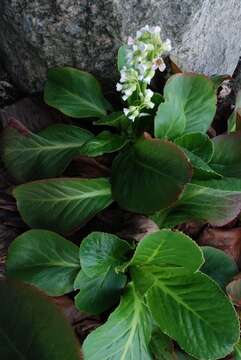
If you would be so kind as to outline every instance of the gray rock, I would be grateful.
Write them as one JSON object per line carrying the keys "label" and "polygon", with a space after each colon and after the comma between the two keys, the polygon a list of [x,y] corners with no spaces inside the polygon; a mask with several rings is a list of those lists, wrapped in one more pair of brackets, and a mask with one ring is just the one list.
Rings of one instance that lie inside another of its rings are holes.
{"label": "gray rock", "polygon": [[194,70],[210,74],[221,73],[225,73],[232,74],[238,62],[239,57],[241,54],[241,4],[240,0],[204,0],[201,7],[190,22],[188,30],[184,34],[182,38],[182,43],[179,49],[178,53],[180,61],[187,64],[188,68]]}
{"label": "gray rock", "polygon": [[13,85],[9,76],[7,73],[0,64],[0,109],[9,104],[15,101],[18,97],[18,91],[14,85]]}
{"label": "gray rock", "polygon": [[201,71],[207,73],[224,73],[233,71],[241,51],[241,43],[239,39],[241,31],[241,11],[240,0],[104,0],[0,0],[0,56],[4,64],[14,81],[26,91],[31,92],[41,90],[46,77],[47,68],[60,65],[68,65],[76,67],[92,72],[101,79],[113,78],[116,73],[115,65],[117,49],[127,36],[146,24],[161,26],[163,38],[169,37],[172,41],[175,48],[173,54],[180,64],[185,64],[185,69]]}

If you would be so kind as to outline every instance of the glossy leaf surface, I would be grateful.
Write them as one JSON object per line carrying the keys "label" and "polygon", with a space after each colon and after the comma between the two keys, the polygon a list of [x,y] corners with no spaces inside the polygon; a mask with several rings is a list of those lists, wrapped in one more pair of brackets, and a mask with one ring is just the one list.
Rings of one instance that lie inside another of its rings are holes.
{"label": "glossy leaf surface", "polygon": [[78,309],[97,314],[101,313],[116,303],[118,300],[122,290],[126,283],[127,278],[124,274],[117,271],[117,267],[121,265],[127,261],[131,249],[128,243],[112,234],[97,232],[93,232],[84,239],[80,246],[80,260],[82,269],[75,281],[75,288],[80,289],[79,293],[75,299],[76,305]]}
{"label": "glossy leaf surface", "polygon": [[172,209],[155,213],[151,218],[160,226],[174,226],[192,220],[207,222],[215,226],[222,226],[230,222],[240,213],[241,205],[241,184],[236,184],[236,188],[232,188],[233,184],[225,179],[223,180],[218,180],[198,181],[197,184],[188,184],[181,198],[180,198]]}
{"label": "glossy leaf surface", "polygon": [[144,303],[142,298],[137,294],[133,286],[129,286],[124,294],[119,306],[110,316],[106,323],[90,334],[85,341],[83,346],[84,356],[85,360],[97,360],[101,359],[110,360],[118,360],[122,359],[129,360],[135,359],[142,360],[152,360],[152,357],[149,351],[148,346],[151,338],[152,326],[151,318],[148,309]]}
{"label": "glossy leaf surface", "polygon": [[61,175],[75,155],[77,155],[84,143],[93,137],[91,133],[76,126],[60,124],[51,126],[37,134],[31,132],[18,121],[12,121],[4,131],[2,140],[3,144],[2,148],[3,150],[2,157],[7,169],[17,182],[22,183],[31,180],[53,177]]}
{"label": "glossy leaf surface", "polygon": [[17,279],[36,286],[44,291],[51,296],[59,296],[72,291],[74,288],[74,281],[80,269],[80,263],[78,255],[79,251],[78,247],[58,234],[45,230],[29,230],[16,238],[14,242],[9,246],[7,261],[7,275],[12,278]]}
{"label": "glossy leaf surface", "polygon": [[30,287],[8,281],[0,280],[0,296],[1,300],[0,315],[0,346],[2,359],[15,360],[21,360],[25,359],[32,360],[80,360],[80,348],[73,331],[62,314],[58,310],[55,305],[39,292]]}
{"label": "glossy leaf surface", "polygon": [[188,182],[192,174],[191,167],[183,151],[174,144],[166,141],[156,140],[140,140],[131,147],[127,148],[114,159],[112,171],[112,193],[115,200],[117,200],[121,207],[134,212],[143,213],[150,213],[168,206],[175,202],[182,192],[186,183]]}
{"label": "glossy leaf surface", "polygon": [[183,73],[185,74],[176,74],[169,79],[164,89],[164,93],[165,103],[160,105],[155,120],[155,137],[173,139],[186,133],[197,132],[206,133],[211,124],[215,114],[216,108],[216,96],[214,87],[212,81],[203,75]]}
{"label": "glossy leaf surface", "polygon": [[168,274],[168,271],[157,274],[152,274],[155,278],[154,286],[151,287],[147,294],[148,304],[154,318],[164,333],[176,340],[181,347],[189,354],[200,359],[215,359],[224,357],[231,352],[239,337],[239,325],[237,316],[234,309],[228,299],[214,281],[213,281],[205,275],[199,272],[186,276],[181,276],[178,269],[176,273]]}
{"label": "glossy leaf surface", "polygon": [[100,211],[108,206],[112,202],[110,186],[108,179],[103,178],[91,179],[75,179],[68,178],[64,179],[51,179],[43,181],[37,181],[19,186],[15,188],[13,193],[17,201],[18,210],[26,223],[33,228],[42,228],[52,230],[61,233],[69,232],[82,224]]}
{"label": "glossy leaf surface", "polygon": [[100,86],[97,80],[89,73],[68,67],[64,67],[60,68],[53,68],[48,71],[48,77],[44,92],[44,99],[47,104],[57,109],[66,115],[76,118],[80,118],[99,117],[105,115],[107,110],[111,108],[110,104],[106,100],[103,96]]}
{"label": "glossy leaf surface", "polygon": [[241,178],[241,132],[237,132],[232,134],[216,136],[213,140],[214,148],[214,154],[210,165],[214,170],[218,172],[224,176]]}

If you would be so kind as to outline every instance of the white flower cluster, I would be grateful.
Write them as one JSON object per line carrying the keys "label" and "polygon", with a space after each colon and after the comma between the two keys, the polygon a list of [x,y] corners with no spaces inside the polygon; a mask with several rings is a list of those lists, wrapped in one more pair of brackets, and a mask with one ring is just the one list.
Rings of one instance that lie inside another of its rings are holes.
{"label": "white flower cluster", "polygon": [[169,52],[171,49],[170,39],[162,42],[160,35],[161,30],[159,26],[151,27],[147,25],[136,33],[136,38],[128,38],[128,46],[126,56],[127,65],[122,68],[120,81],[117,85],[117,91],[121,92],[124,101],[128,100],[135,93],[135,98],[131,100],[131,105],[127,108],[124,109],[125,115],[134,121],[136,117],[144,115],[145,114],[141,112],[143,108],[150,109],[154,107],[154,104],[151,100],[153,93],[150,89],[147,89],[148,84],[150,84],[151,80],[155,74],[155,71],[158,69],[163,72],[166,67],[162,57],[163,54]]}

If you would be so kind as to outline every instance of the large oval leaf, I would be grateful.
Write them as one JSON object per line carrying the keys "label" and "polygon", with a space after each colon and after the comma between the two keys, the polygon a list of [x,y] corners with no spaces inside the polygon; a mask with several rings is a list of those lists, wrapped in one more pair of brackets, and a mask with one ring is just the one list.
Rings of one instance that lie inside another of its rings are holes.
{"label": "large oval leaf", "polygon": [[61,124],[53,125],[42,131],[37,135],[31,132],[18,121],[11,121],[3,133],[2,144],[2,157],[6,167],[10,173],[17,182],[22,183],[31,180],[53,177],[61,175],[75,155],[79,154],[81,147],[90,139],[94,137],[90,132],[75,126]]}
{"label": "large oval leaf", "polygon": [[[126,262],[131,251],[131,247],[127,242],[112,234],[101,232],[91,232],[81,243],[79,252],[80,258],[81,266],[85,273],[92,277],[98,276],[101,273],[106,273],[112,271],[117,274],[116,269],[117,267]],[[119,274],[119,276],[123,276],[123,274]]]}
{"label": "large oval leaf", "polygon": [[181,269],[187,272],[193,272],[199,269],[202,264],[203,264],[204,260],[202,252],[196,243],[188,236],[178,231],[174,231],[163,229],[152,234],[145,236],[138,245],[135,253],[130,263],[131,266],[139,267],[152,268],[156,266],[170,269],[175,268]]}
{"label": "large oval leaf", "polygon": [[117,272],[116,268],[126,262],[131,249],[128,243],[125,241],[112,234],[97,232],[93,232],[84,239],[80,246],[80,259],[82,270],[77,277],[75,283],[75,288],[81,290],[75,299],[76,306],[81,310],[91,313],[100,313],[107,309],[118,301],[121,292],[125,285],[127,278],[123,273]]}
{"label": "large oval leaf", "polygon": [[[239,215],[241,208],[241,183],[239,179],[239,183],[231,181],[226,181],[229,179],[218,180],[200,181],[196,184],[188,184],[186,187],[184,192],[173,208],[155,213],[152,217],[152,220],[156,222],[160,228],[160,226],[174,226],[188,221],[195,220],[209,223],[214,226],[222,226],[227,224]],[[235,184],[236,187],[232,189]]]}
{"label": "large oval leaf", "polygon": [[170,205],[175,202],[182,192],[186,183],[189,181],[192,174],[191,166],[182,150],[177,147],[176,145],[166,141],[161,141],[157,139],[153,140],[147,140],[141,139],[116,157],[113,163],[112,180],[112,193],[115,200],[117,200],[121,207],[134,212],[143,213],[150,213]]}
{"label": "large oval leaf", "polygon": [[[131,276],[137,289],[142,295],[146,295],[148,305],[154,319],[162,332],[176,340],[185,351],[197,358],[210,360],[220,358],[230,353],[239,335],[239,325],[237,316],[231,303],[216,283],[198,270],[203,260],[202,255],[191,240],[186,236],[178,232],[176,233],[169,230],[163,230],[145,237],[139,245],[131,263]],[[158,236],[161,243],[157,244]],[[188,254],[184,255],[186,250]]]}
{"label": "large oval leaf", "polygon": [[204,162],[209,163],[213,155],[214,151],[214,146],[212,142],[206,134],[198,133],[188,133],[176,139],[175,142],[178,145],[186,149],[203,160]]}
{"label": "large oval leaf", "polygon": [[52,230],[61,233],[69,232],[74,229],[106,207],[112,202],[110,185],[108,179],[103,178],[91,179],[67,179],[51,179],[43,181],[37,181],[18,186],[14,189],[13,193],[17,201],[18,210],[26,223],[33,228],[42,228]]}
{"label": "large oval leaf", "polygon": [[1,358],[5,360],[21,360],[25,359],[30,360],[80,360],[80,347],[71,328],[54,304],[49,301],[42,295],[31,287],[1,280],[0,283],[0,296],[1,300],[0,313],[0,342]]}
{"label": "large oval leaf", "polygon": [[189,133],[175,139],[175,143],[181,147],[187,156],[190,160],[192,164],[194,171],[193,177],[203,180],[207,179],[216,178],[221,178],[222,176],[214,171],[208,164],[212,158],[214,150],[212,142],[206,134],[198,133]]}
{"label": "large oval leaf", "polygon": [[75,282],[74,286],[77,291],[78,288],[79,292],[75,297],[75,304],[76,308],[82,311],[92,314],[99,314],[103,312],[118,303],[119,298],[125,286],[126,282],[126,276],[122,274],[116,274],[113,270],[108,272],[102,272],[97,276],[91,277],[81,270],[78,275]]}
{"label": "large oval leaf", "polygon": [[48,295],[55,296],[59,296],[72,291],[74,288],[74,281],[80,269],[79,252],[79,248],[71,242],[65,239],[56,233],[45,230],[29,230],[16,238],[14,242],[9,246],[7,261],[7,275],[13,278],[21,280],[25,282],[36,286],[45,291]]}
{"label": "large oval leaf", "polygon": [[107,322],[89,335],[85,341],[83,346],[84,356],[84,360],[121,360],[119,359],[128,360],[153,360],[148,348],[151,337],[152,327],[152,323],[149,311],[144,302],[142,297],[137,294],[133,286],[129,286],[124,294],[119,306],[110,316]]}
{"label": "large oval leaf", "polygon": [[218,136],[213,139],[214,149],[214,154],[212,159],[210,165],[214,170],[223,175],[229,177],[234,177],[241,178],[241,132],[236,132],[238,133],[234,133],[226,135],[222,135]]}
{"label": "large oval leaf", "polygon": [[200,359],[213,360],[224,357],[232,352],[234,344],[239,340],[239,325],[238,318],[233,307],[228,299],[216,283],[205,275],[199,272],[186,276],[180,276],[178,269],[176,273],[168,274],[168,271],[153,275],[155,279],[155,285],[151,287],[147,294],[148,304],[155,320],[165,334],[176,340],[181,347],[189,354]]}
{"label": "large oval leaf", "polygon": [[110,104],[105,99],[102,94],[100,86],[97,80],[89,73],[68,67],[63,67],[61,68],[56,68],[48,70],[48,78],[44,92],[44,99],[47,104],[59,110],[66,115],[76,118],[99,117],[106,114],[106,110],[111,108]]}
{"label": "large oval leaf", "polygon": [[159,105],[158,113],[155,118],[155,136],[161,138],[167,138],[172,139],[185,133],[198,132],[205,133],[210,126],[214,117],[216,110],[216,93],[212,81],[203,75],[185,73],[183,74],[177,74],[171,77],[164,88],[165,103]]}

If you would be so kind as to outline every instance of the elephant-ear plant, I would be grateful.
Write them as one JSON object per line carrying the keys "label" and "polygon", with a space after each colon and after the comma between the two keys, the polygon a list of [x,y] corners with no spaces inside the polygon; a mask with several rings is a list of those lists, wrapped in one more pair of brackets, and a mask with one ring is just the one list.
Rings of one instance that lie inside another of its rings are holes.
{"label": "elephant-ear plant", "polygon": [[[172,339],[187,353],[196,358],[208,360],[221,358],[232,352],[239,338],[239,323],[234,308],[217,283],[203,272],[206,272],[217,280],[210,268],[208,255],[204,266],[203,252],[187,235],[169,229],[190,219],[217,226],[223,226],[237,217],[241,209],[241,134],[237,131],[210,139],[207,132],[211,125],[216,111],[217,78],[209,78],[200,74],[181,73],[170,76],[163,90],[154,92],[152,80],[156,70],[164,72],[166,66],[162,56],[170,49],[170,41],[161,42],[160,29],[145,27],[138,32],[135,38],[130,38],[127,45],[119,48],[118,65],[121,75],[117,88],[125,104],[123,109],[114,109],[104,97],[97,81],[93,76],[82,71],[66,67],[50,70],[44,94],[46,103],[72,118],[82,119],[85,128],[91,122],[96,131],[91,132],[76,125],[59,124],[50,126],[36,134],[32,133],[16,120],[11,121],[4,131],[2,142],[2,157],[7,168],[18,185],[13,191],[21,217],[33,229],[19,236],[10,247],[7,262],[7,275],[33,284],[52,296],[59,296],[77,289],[75,302],[78,309],[99,315],[117,305],[105,324],[90,334],[82,345],[85,360],[163,359],[169,348],[169,359],[173,350]],[[77,229],[115,201],[124,210],[149,216],[163,229],[143,238],[138,245],[130,243],[112,234],[95,232],[86,237],[78,247],[63,237]],[[114,157],[110,177],[89,179],[67,177],[69,164],[79,156],[95,157],[110,153]],[[235,266],[228,259],[230,266],[225,278],[234,274]]]}

